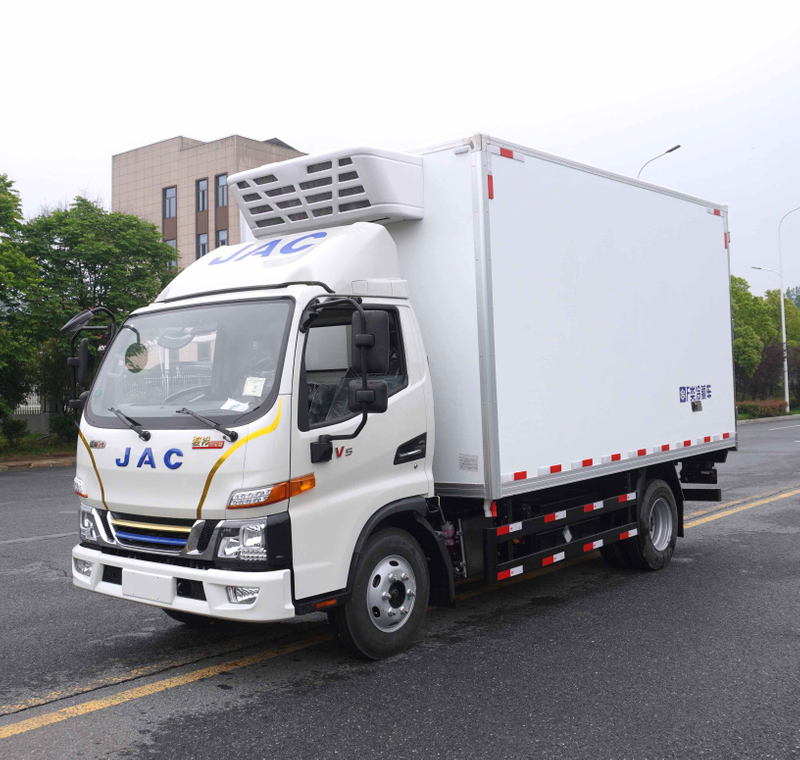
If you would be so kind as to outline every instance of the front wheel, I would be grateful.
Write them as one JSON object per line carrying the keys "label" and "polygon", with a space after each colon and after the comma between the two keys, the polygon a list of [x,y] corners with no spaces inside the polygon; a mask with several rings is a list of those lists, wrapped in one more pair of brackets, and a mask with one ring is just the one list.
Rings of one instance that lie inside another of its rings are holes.
{"label": "front wheel", "polygon": [[343,644],[355,654],[368,659],[377,660],[399,653],[412,644],[425,618],[429,597],[429,574],[426,559],[417,541],[405,531],[389,528],[378,532],[369,539],[356,570],[351,599],[343,607],[332,611],[332,621]]}

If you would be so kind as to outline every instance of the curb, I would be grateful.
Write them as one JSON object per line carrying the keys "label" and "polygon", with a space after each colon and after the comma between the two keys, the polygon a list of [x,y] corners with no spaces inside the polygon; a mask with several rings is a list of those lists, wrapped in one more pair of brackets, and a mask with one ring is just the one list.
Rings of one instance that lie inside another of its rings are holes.
{"label": "curb", "polygon": [[800,418],[800,414],[789,414],[791,415],[786,415],[753,419],[745,420],[741,420],[737,422],[737,425],[755,424]]}
{"label": "curb", "polygon": [[0,472],[39,469],[59,467],[74,466],[76,462],[76,457],[61,457],[57,459],[51,459],[31,460],[0,463]]}

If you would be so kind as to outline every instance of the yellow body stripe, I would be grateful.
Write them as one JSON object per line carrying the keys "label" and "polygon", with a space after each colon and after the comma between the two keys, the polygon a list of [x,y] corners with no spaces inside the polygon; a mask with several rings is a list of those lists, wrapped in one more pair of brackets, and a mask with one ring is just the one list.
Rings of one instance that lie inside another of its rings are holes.
{"label": "yellow body stripe", "polygon": [[93,454],[81,430],[79,429],[79,435],[90,457],[94,471],[98,480],[101,492],[101,499],[103,504],[107,510],[109,509],[107,504],[106,504],[103,485]]}
{"label": "yellow body stripe", "polygon": [[200,519],[202,507],[206,498],[211,482],[216,472],[229,456],[250,441],[261,436],[271,433],[277,428],[281,417],[282,400],[281,398],[275,420],[267,427],[250,434],[244,438],[239,440],[226,451],[213,466],[206,480],[197,509],[197,519]]}
{"label": "yellow body stripe", "polygon": [[140,522],[126,520],[112,519],[111,521],[113,525],[152,530],[187,533],[191,533],[192,527],[186,526],[178,526]]}

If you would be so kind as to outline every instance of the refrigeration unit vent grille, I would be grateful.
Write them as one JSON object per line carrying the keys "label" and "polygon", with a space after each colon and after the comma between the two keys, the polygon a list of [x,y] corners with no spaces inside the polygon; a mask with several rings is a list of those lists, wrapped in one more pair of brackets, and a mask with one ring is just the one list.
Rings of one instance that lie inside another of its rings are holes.
{"label": "refrigeration unit vent grille", "polygon": [[423,218],[422,157],[368,148],[358,148],[334,153],[305,156],[241,172],[229,178],[229,186],[251,231],[256,238],[320,227],[327,227],[358,221],[379,221],[383,223]]}

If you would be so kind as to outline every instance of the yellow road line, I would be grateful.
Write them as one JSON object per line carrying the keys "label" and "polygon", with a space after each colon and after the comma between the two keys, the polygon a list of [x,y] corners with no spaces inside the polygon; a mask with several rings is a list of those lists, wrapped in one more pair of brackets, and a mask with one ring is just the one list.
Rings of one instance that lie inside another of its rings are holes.
{"label": "yellow road line", "polygon": [[690,528],[724,517],[768,503],[774,502],[783,499],[800,494],[800,489],[791,491],[771,497],[729,509],[711,514],[696,520],[689,522],[684,525],[685,528]]}
{"label": "yellow road line", "polygon": [[223,673],[229,672],[274,658],[309,648],[332,639],[332,635],[328,633],[293,644],[289,644],[275,649],[200,669],[184,674],[126,690],[104,697],[0,727],[0,739],[11,737],[34,729],[53,724],[167,690]]}
{"label": "yellow road line", "polygon": [[728,502],[716,504],[715,506],[704,509],[698,510],[685,514],[685,519],[693,519],[712,512],[716,512],[735,505],[755,499],[760,499],[770,497],[783,492],[780,491],[773,491],[757,495],[745,497]]}
{"label": "yellow road line", "polygon": [[[235,660],[229,661],[119,692],[99,699],[92,700],[70,707],[6,725],[0,728],[0,740],[38,728],[50,725],[173,688],[312,647],[318,644],[332,640],[332,634],[323,634],[312,638]],[[593,552],[561,564],[540,569],[503,582],[501,586],[491,585],[458,594],[456,600],[461,601],[475,597],[587,561],[595,557],[597,553]],[[686,524],[684,528],[690,528],[758,506],[800,494],[799,489],[713,513]],[[735,504],[743,499],[728,503]]]}

